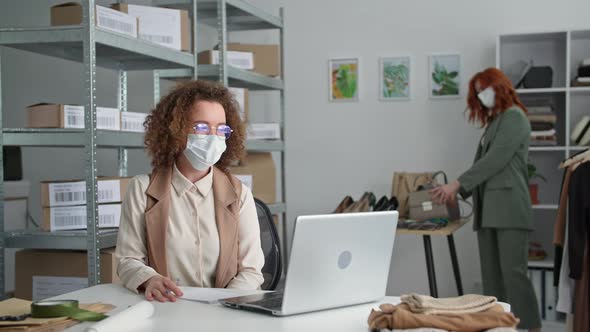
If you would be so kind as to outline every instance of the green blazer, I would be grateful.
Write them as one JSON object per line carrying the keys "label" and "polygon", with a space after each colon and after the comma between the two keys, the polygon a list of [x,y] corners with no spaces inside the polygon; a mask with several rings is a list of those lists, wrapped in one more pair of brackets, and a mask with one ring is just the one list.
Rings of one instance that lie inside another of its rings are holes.
{"label": "green blazer", "polygon": [[491,228],[507,228],[532,230],[532,211],[528,183],[528,171],[527,164],[531,127],[526,115],[519,107],[513,106],[501,114],[488,125],[478,147],[473,166],[458,178],[461,186],[461,195],[465,198],[473,194],[474,212],[474,229],[477,230],[482,227]]}

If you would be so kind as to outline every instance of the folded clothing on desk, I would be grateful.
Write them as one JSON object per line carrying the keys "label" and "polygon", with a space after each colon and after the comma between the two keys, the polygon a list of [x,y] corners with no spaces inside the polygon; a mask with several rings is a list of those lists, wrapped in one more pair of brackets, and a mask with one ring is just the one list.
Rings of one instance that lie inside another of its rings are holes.
{"label": "folded clothing on desk", "polygon": [[408,295],[402,295],[401,301],[409,306],[410,310],[415,313],[434,314],[459,314],[479,312],[484,311],[492,307],[496,304],[496,297],[478,295],[474,294],[469,294],[458,297],[444,298],[436,298],[426,295],[410,294]]}
{"label": "folded clothing on desk", "polygon": [[381,304],[378,310],[372,310],[368,319],[369,329],[404,329],[435,328],[447,331],[470,332],[490,330],[498,328],[515,328],[519,321],[512,313],[505,312],[501,305],[497,304],[495,298],[486,297],[477,295],[467,295],[456,298],[436,299],[428,296],[416,295],[402,296],[402,303],[398,305],[388,304]]}

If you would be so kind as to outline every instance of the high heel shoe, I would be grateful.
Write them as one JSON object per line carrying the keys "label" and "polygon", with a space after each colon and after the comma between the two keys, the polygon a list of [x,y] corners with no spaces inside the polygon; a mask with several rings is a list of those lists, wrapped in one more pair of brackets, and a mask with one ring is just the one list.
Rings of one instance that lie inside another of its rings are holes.
{"label": "high heel shoe", "polygon": [[365,192],[362,197],[358,200],[354,207],[349,210],[348,212],[367,212],[371,209],[370,208],[375,206],[376,199],[374,194],[371,192]]}
{"label": "high heel shoe", "polygon": [[382,196],[377,202],[374,207],[373,210],[374,211],[383,211],[384,207],[388,206],[389,202],[389,198],[388,200],[387,196]]}
{"label": "high heel shoe", "polygon": [[397,210],[399,206],[399,202],[395,196],[392,196],[388,203],[388,209],[386,210],[392,211]]}
{"label": "high heel shoe", "polygon": [[339,204],[333,213],[341,213],[354,203],[354,201],[351,196],[346,196]]}

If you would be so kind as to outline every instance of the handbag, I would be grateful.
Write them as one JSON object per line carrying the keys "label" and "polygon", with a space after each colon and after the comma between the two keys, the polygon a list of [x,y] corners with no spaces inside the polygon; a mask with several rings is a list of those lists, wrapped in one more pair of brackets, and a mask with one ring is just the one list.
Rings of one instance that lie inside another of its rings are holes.
{"label": "handbag", "polygon": [[523,82],[525,88],[548,88],[552,86],[553,76],[553,69],[549,66],[532,66],[529,70],[524,77]]}
{"label": "handbag", "polygon": [[448,219],[450,221],[461,219],[460,209],[457,201],[440,204],[433,201],[430,191],[431,189],[435,188],[435,179],[437,175],[443,175],[444,181],[444,185],[448,183],[447,177],[445,173],[441,171],[434,173],[430,182],[418,187],[418,190],[409,194],[409,218],[416,221],[421,221],[438,218]]}
{"label": "handbag", "polygon": [[416,191],[418,186],[433,182],[432,181],[432,173],[423,172],[423,173],[394,172],[392,186],[392,193],[391,195],[397,198],[399,205],[397,210],[400,218],[407,218],[409,214],[408,198],[410,193]]}

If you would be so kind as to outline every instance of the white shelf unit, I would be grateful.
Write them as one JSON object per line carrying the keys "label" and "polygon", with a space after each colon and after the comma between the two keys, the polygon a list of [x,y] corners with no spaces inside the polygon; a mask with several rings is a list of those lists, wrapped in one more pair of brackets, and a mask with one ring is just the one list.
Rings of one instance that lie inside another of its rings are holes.
{"label": "white shelf unit", "polygon": [[[496,66],[505,72],[510,72],[513,65],[520,61],[532,61],[535,66],[551,66],[553,70],[553,81],[551,87],[535,89],[518,88],[517,92],[524,104],[536,103],[540,100],[548,100],[553,106],[557,116],[556,128],[558,139],[557,146],[530,146],[529,157],[538,168],[538,172],[547,178],[546,182],[538,181],[540,204],[533,206],[534,231],[531,235],[531,240],[541,243],[549,257],[541,261],[529,261],[529,268],[552,271],[554,267],[553,231],[554,224],[557,213],[563,171],[557,169],[559,163],[564,159],[589,147],[578,146],[570,140],[572,130],[583,115],[590,115],[590,87],[575,87],[570,83],[576,78],[579,65],[584,58],[590,58],[590,30],[560,31],[525,33],[500,35],[497,40],[496,55]],[[562,321],[555,324],[562,325]]]}

